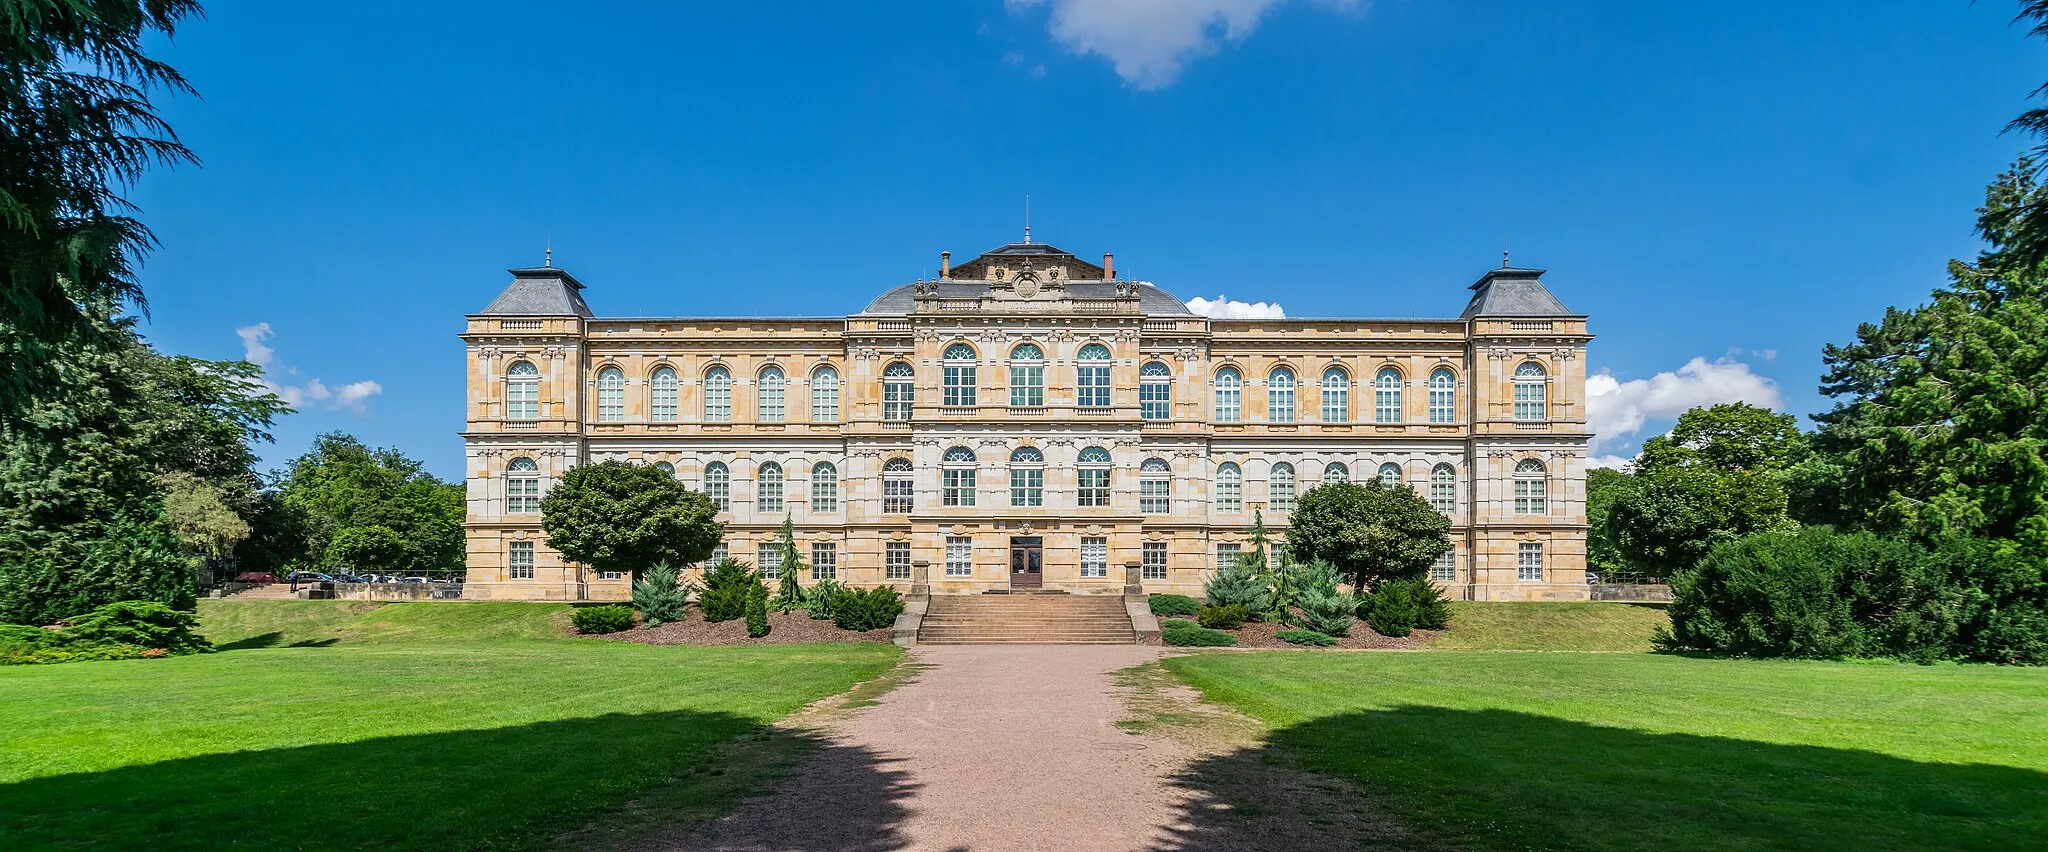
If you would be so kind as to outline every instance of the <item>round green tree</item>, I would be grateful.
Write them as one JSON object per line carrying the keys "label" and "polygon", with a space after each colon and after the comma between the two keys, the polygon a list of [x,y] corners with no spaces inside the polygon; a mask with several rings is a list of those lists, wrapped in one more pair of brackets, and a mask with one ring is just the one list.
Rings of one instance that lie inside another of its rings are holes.
{"label": "round green tree", "polygon": [[1287,538],[1290,557],[1299,564],[1320,560],[1338,569],[1356,588],[1372,589],[1389,580],[1420,578],[1450,548],[1448,519],[1408,486],[1387,486],[1375,477],[1360,483],[1328,483],[1305,492],[1291,516]]}
{"label": "round green tree", "polygon": [[613,460],[571,468],[541,502],[542,527],[550,545],[569,559],[602,571],[625,572],[637,580],[642,572],[663,561],[676,565],[697,563],[707,559],[723,536],[723,525],[715,519],[716,509],[707,496],[689,490],[661,469]]}

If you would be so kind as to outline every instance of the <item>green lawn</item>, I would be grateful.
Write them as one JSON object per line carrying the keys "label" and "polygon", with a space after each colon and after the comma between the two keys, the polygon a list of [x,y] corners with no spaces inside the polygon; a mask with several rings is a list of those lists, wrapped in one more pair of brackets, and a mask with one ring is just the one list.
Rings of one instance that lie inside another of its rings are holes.
{"label": "green lawn", "polygon": [[1420,834],[1474,850],[1815,850],[2042,849],[2048,834],[2048,671],[2033,669],[1690,659],[1646,654],[1326,653],[1209,653],[1167,660],[1168,669],[1215,700],[1271,725],[1265,745],[1308,767],[1357,780],[1374,802]]}
{"label": "green lawn", "polygon": [[1662,604],[1606,602],[1451,602],[1451,627],[1426,646],[1432,650],[1651,651],[1650,638],[1656,628],[1670,624]]}
{"label": "green lawn", "polygon": [[515,848],[536,846],[638,796],[686,807],[705,804],[662,792],[693,772],[724,773],[706,762],[719,749],[772,736],[764,726],[808,703],[884,673],[900,656],[897,648],[876,644],[729,648],[658,647],[562,637],[556,628],[567,606],[473,603],[208,602],[202,609],[202,628],[228,651],[169,659],[0,668],[0,849],[146,848],[379,849]]}

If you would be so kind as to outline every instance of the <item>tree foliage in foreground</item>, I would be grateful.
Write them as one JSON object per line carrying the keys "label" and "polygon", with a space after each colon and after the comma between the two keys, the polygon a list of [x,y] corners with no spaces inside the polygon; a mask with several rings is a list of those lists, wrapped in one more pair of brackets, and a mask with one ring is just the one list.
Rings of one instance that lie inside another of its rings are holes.
{"label": "tree foliage in foreground", "polygon": [[651,466],[609,460],[571,468],[541,502],[542,526],[550,545],[569,559],[603,571],[627,572],[634,578],[658,563],[693,564],[706,560],[723,536],[723,525],[715,519],[716,509],[706,495],[688,490],[671,475]]}
{"label": "tree foliage in foreground", "polygon": [[1361,483],[1326,483],[1303,493],[1291,517],[1287,540],[1291,559],[1298,564],[1321,560],[1338,569],[1354,587],[1371,589],[1388,580],[1422,578],[1437,559],[1450,550],[1449,520],[1407,485],[1387,486],[1374,476]]}

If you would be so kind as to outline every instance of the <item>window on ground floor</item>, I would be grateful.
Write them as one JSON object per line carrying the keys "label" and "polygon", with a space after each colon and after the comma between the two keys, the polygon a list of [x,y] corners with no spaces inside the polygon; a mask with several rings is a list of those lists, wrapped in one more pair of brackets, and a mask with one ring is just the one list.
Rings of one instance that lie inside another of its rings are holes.
{"label": "window on ground floor", "polygon": [[1086,578],[1107,578],[1107,537],[1082,537],[1081,542],[1081,577]]}
{"label": "window on ground floor", "polygon": [[757,547],[757,559],[756,564],[763,580],[769,581],[779,580],[782,554],[778,543],[761,543]]}
{"label": "window on ground floor", "polygon": [[1454,552],[1447,551],[1431,566],[1430,575],[1432,580],[1448,582],[1455,580],[1455,571]]}
{"label": "window on ground floor", "polygon": [[837,557],[836,542],[813,542],[811,552],[812,561],[811,580],[836,579]]}
{"label": "window on ground floor", "polygon": [[885,580],[911,580],[911,547],[909,542],[886,542],[885,547]]}
{"label": "window on ground floor", "polygon": [[1235,564],[1241,554],[1241,545],[1234,543],[1218,543],[1215,550],[1216,558],[1215,568],[1219,572]]}
{"label": "window on ground floor", "polygon": [[1544,579],[1543,545],[1539,543],[1523,543],[1519,545],[1518,562],[1518,581],[1540,581]]}
{"label": "window on ground floor", "polygon": [[508,565],[508,577],[514,580],[530,580],[534,578],[535,552],[533,542],[511,542],[509,546]]}
{"label": "window on ground floor", "polygon": [[600,571],[597,576],[600,581],[615,581],[625,579],[625,573],[617,571]]}
{"label": "window on ground floor", "polygon": [[1167,544],[1163,542],[1147,542],[1143,544],[1141,570],[1143,580],[1164,580],[1167,576]]}
{"label": "window on ground floor", "polygon": [[972,561],[971,538],[963,536],[948,536],[946,542],[945,575],[949,577],[972,577]]}

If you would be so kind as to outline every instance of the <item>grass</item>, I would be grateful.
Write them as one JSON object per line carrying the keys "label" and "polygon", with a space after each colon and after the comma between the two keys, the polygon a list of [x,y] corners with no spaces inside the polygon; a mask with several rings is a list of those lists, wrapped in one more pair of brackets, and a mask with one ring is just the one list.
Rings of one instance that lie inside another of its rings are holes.
{"label": "grass", "polygon": [[[467,603],[205,602],[201,628],[227,651],[168,659],[0,668],[0,848],[12,850],[92,848],[209,849],[219,847],[353,849],[523,848],[541,846],[640,797],[695,816],[713,813],[758,785],[724,775],[735,745],[788,738],[767,726],[814,700],[882,675],[901,657],[893,646],[868,644],[713,648],[659,647],[563,637],[567,605]],[[742,762],[736,776],[759,768]]]}
{"label": "grass", "polygon": [[1427,647],[1432,650],[1597,651],[1649,652],[1652,631],[1669,623],[1662,604],[1606,602],[1453,602],[1451,606],[1450,629],[1437,636]]}
{"label": "grass", "polygon": [[1474,850],[1886,850],[2039,848],[2048,824],[2048,671],[1991,667],[1713,660],[1642,654],[1318,653],[1209,653],[1166,660],[1167,668],[1211,699],[1269,725],[1262,751],[1359,783],[1375,805],[1426,836]]}

